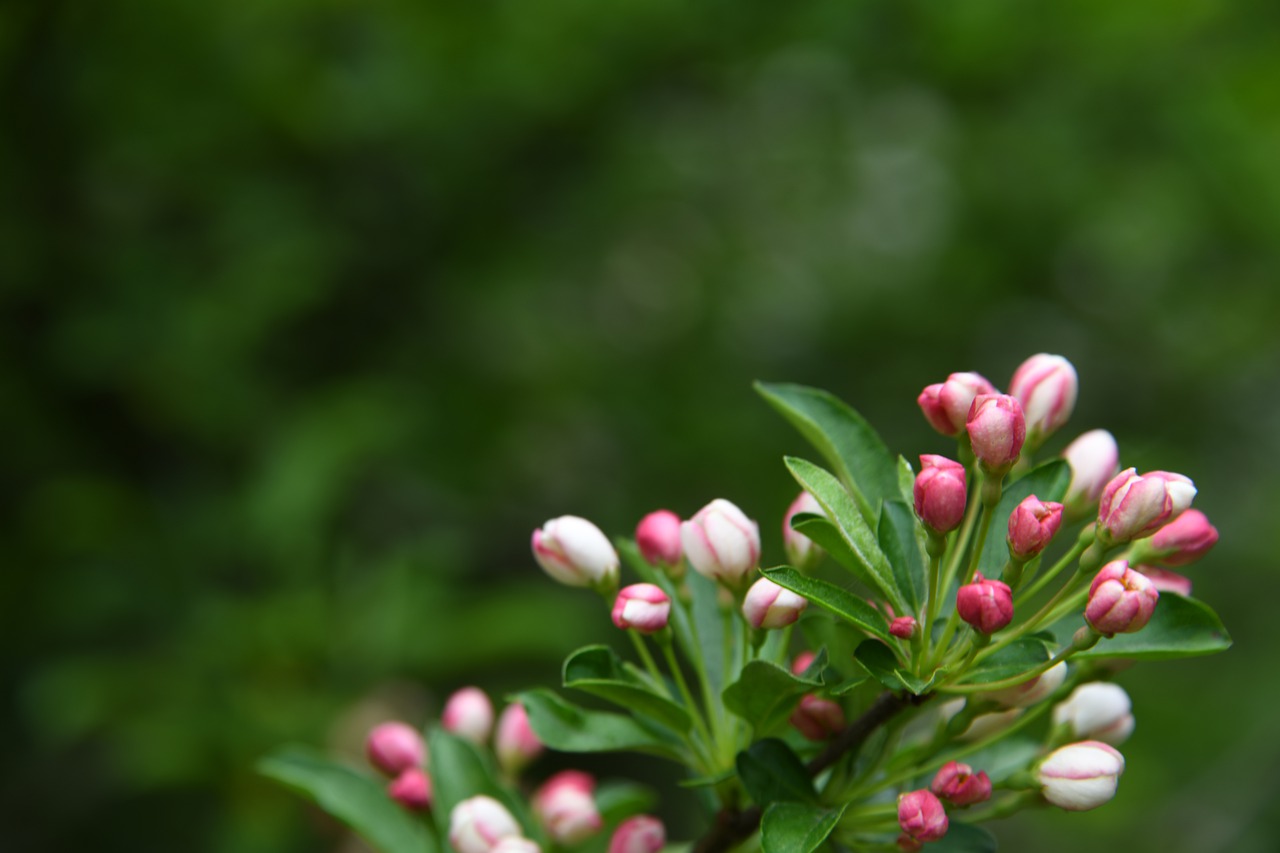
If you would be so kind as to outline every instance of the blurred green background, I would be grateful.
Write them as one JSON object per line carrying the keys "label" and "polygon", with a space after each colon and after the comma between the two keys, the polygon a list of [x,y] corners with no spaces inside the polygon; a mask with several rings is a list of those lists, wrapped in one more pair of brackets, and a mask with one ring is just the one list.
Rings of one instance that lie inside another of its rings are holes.
{"label": "blurred green background", "polygon": [[1139,720],[1118,802],[1089,815],[1040,814],[998,826],[1007,850],[1273,851],[1280,831],[1276,655],[1275,460],[1280,457],[1280,6],[1272,2],[806,2],[766,4],[678,0],[135,2],[40,1],[0,9],[4,128],[0,136],[4,569],[0,576],[1,847],[7,851],[336,851],[341,833],[252,771],[256,758],[285,740],[351,749],[365,720],[389,710],[426,719],[449,690],[474,681],[497,693],[553,680],[562,655],[607,630],[596,601],[548,583],[528,556],[528,533],[552,515],[583,514],[618,535],[659,505],[689,515],[713,496],[729,497],[762,522],[767,560],[781,561],[779,520],[794,491],[779,458],[805,446],[749,389],[754,378],[823,385],[855,405],[906,455],[946,450],[913,404],[918,389],[953,370],[978,369],[1000,385],[1029,353],[1062,352],[1077,364],[1083,393],[1069,433],[1105,425],[1118,436],[1125,464],[1188,473],[1223,542],[1191,575],[1237,639],[1225,656],[1136,668],[1127,678]]}

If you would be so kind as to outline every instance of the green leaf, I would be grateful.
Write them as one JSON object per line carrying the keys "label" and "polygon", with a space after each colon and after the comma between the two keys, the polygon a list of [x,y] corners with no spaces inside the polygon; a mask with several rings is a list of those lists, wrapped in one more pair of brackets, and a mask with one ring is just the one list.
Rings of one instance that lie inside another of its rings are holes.
{"label": "green leaf", "polygon": [[909,506],[914,506],[914,484],[916,475],[909,461],[904,457],[900,455],[897,460],[898,493],[901,500]]}
{"label": "green leaf", "polygon": [[653,790],[647,786],[629,782],[603,782],[595,789],[594,798],[598,810],[605,824],[612,824],[637,814],[649,812],[657,805],[657,798]]}
{"label": "green leaf", "polygon": [[913,509],[900,500],[886,500],[883,505],[877,532],[879,544],[893,570],[896,585],[903,593],[912,615],[917,613],[925,596],[926,580],[926,558],[924,550],[924,535]]}
{"label": "green leaf", "polygon": [[286,747],[262,759],[258,765],[259,772],[301,793],[327,812],[347,825],[382,853],[436,853],[438,844],[422,822],[406,811],[389,797],[382,781],[373,779],[310,750],[300,747]]}
{"label": "green leaf", "polygon": [[996,853],[998,846],[996,838],[985,828],[969,824],[951,822],[947,833],[942,839],[927,846],[929,853]]}
{"label": "green leaf", "polygon": [[[679,594],[671,580],[662,572],[652,566],[642,557],[634,540],[618,537],[614,541],[615,546],[625,564],[630,568],[645,582],[654,584],[662,588],[673,602],[679,601]],[[691,622],[685,607],[673,606],[670,611],[669,626],[674,633],[676,642],[683,654],[689,659],[702,654]]]}
{"label": "green leaf", "polygon": [[898,493],[898,471],[896,462],[877,433],[855,410],[825,391],[797,385],[756,382],[758,392],[798,430],[825,458],[854,497],[865,521],[873,524],[878,503]]}
{"label": "green leaf", "polygon": [[860,644],[855,651],[855,657],[871,676],[891,690],[905,690],[917,695],[925,694],[933,682],[933,678],[925,679],[920,678],[903,669],[895,654],[891,648],[878,640],[867,640]]}
{"label": "green leaf", "polygon": [[864,562],[849,545],[836,525],[823,516],[810,514],[799,514],[792,519],[792,528],[809,538],[829,555],[834,561],[847,570],[865,587],[869,594],[879,593],[879,582],[868,570]]}
{"label": "green leaf", "polygon": [[691,717],[685,708],[659,693],[645,674],[622,660],[609,647],[597,645],[582,648],[571,654],[563,665],[563,686],[584,691],[646,716],[679,733],[687,732],[691,726]]}
{"label": "green leaf", "polygon": [[811,853],[823,843],[838,823],[847,805],[834,809],[827,809],[814,804],[793,802],[775,802],[767,807],[763,816],[761,830],[761,843],[764,853]]}
{"label": "green leaf", "polygon": [[804,597],[812,603],[853,625],[888,642],[890,638],[887,621],[883,615],[860,597],[826,581],[809,577],[790,566],[781,566],[761,570],[764,575],[779,585]]}
{"label": "green leaf", "polygon": [[737,680],[723,691],[723,700],[726,707],[738,716],[751,723],[757,737],[773,731],[785,722],[801,697],[822,685],[820,680],[793,676],[789,671],[769,662],[757,660],[748,663]]}
{"label": "green leaf", "polygon": [[491,796],[504,804],[521,823],[527,833],[532,833],[531,837],[542,841],[541,827],[532,818],[525,803],[514,796],[498,781],[488,754],[480,751],[474,744],[439,727],[435,727],[428,732],[428,751],[433,789],[433,813],[447,816],[459,802],[480,794]]}
{"label": "green leaf", "polygon": [[736,761],[738,772],[744,786],[754,802],[762,806],[779,801],[804,802],[816,802],[817,797],[809,774],[796,754],[780,739],[769,738],[754,743],[750,748],[739,753]]}
{"label": "green leaf", "polygon": [[990,534],[987,538],[977,569],[987,578],[999,578],[1008,559],[1007,530],[1009,517],[1018,504],[1033,493],[1040,501],[1060,501],[1065,494],[1070,482],[1071,473],[1069,464],[1064,459],[1054,459],[1036,467],[1017,480],[1005,485],[993,518]]}
{"label": "green leaf", "polygon": [[1051,656],[1051,651],[1044,639],[1033,636],[1023,636],[980,661],[961,678],[965,684],[983,684],[1014,677],[1032,669],[1048,660]]}
{"label": "green leaf", "polygon": [[[1132,634],[1118,634],[1110,639],[1102,639],[1091,649],[1075,654],[1075,658],[1123,658],[1147,660],[1166,659],[1212,654],[1223,651],[1231,646],[1232,640],[1216,613],[1206,604],[1196,599],[1183,597],[1173,593],[1161,593],[1151,620],[1144,628]],[[1067,630],[1067,636],[1082,624],[1081,617],[1075,616]]]}
{"label": "green leaf", "polygon": [[[838,677],[863,672],[854,664],[854,651],[858,643],[865,639],[860,632],[849,631],[844,622],[832,618],[823,610],[807,610],[798,624],[805,642],[809,648],[817,652],[825,651],[829,661],[828,666]],[[824,681],[835,680],[831,676],[824,674]]]}
{"label": "green leaf", "polygon": [[[689,569],[686,574],[686,583],[691,595],[692,626],[696,646],[686,652],[692,661],[701,658],[708,685],[714,696],[725,687],[724,632],[725,621],[722,615],[719,600],[719,588],[715,582]],[[672,613],[683,608],[672,606]]]}
{"label": "green leaf", "polygon": [[647,727],[630,716],[586,709],[568,702],[549,690],[540,689],[522,693],[516,698],[523,704],[535,734],[550,748],[570,752],[632,751],[656,755],[678,761],[683,761],[683,751],[673,737]]}

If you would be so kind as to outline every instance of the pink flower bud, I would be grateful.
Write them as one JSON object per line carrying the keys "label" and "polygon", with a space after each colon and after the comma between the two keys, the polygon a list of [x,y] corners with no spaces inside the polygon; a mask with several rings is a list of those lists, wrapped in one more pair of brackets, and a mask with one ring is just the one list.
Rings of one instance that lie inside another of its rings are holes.
{"label": "pink flower bud", "polygon": [[905,853],[917,853],[923,849],[923,844],[902,832],[898,837],[896,841],[898,848]]}
{"label": "pink flower bud", "polygon": [[914,841],[926,843],[939,840],[946,835],[949,825],[948,817],[942,804],[933,793],[924,788],[900,795],[898,799],[898,821],[903,832]]}
{"label": "pink flower bud", "polygon": [[557,844],[570,845],[580,842],[599,830],[603,824],[593,797],[595,781],[589,774],[573,770],[565,770],[552,777],[540,787],[533,797],[532,806],[550,836]]}
{"label": "pink flower bud", "polygon": [[1058,530],[1062,519],[1063,504],[1053,502],[1042,502],[1034,495],[1030,495],[1016,506],[1009,518],[1007,540],[1010,553],[1014,559],[1025,562],[1039,554],[1049,543]]}
{"label": "pink flower bud", "polygon": [[1159,593],[1167,592],[1186,597],[1192,596],[1192,583],[1191,579],[1183,575],[1161,568],[1146,565],[1137,567],[1138,571],[1148,579]]}
{"label": "pink flower bud", "polygon": [[621,630],[632,629],[644,634],[652,634],[665,628],[668,622],[670,609],[670,599],[661,588],[652,584],[642,583],[627,586],[620,591],[615,601],[612,611],[613,622]]}
{"label": "pink flower bud", "polygon": [[442,724],[445,730],[478,744],[483,744],[488,738],[494,723],[494,709],[488,697],[479,687],[465,687],[452,694],[446,702],[442,715]]}
{"label": "pink flower bud", "polygon": [[760,551],[758,524],[747,517],[737,506],[724,499],[715,499],[681,526],[681,539],[688,562],[699,574],[730,586],[738,586],[757,568]]}
{"label": "pink flower bud", "polygon": [[1195,562],[1217,543],[1219,536],[1217,530],[1200,510],[1188,509],[1175,519],[1159,529],[1152,537],[1149,545],[1159,563],[1168,566],[1182,566]]}
{"label": "pink flower bud", "polygon": [[458,803],[451,812],[449,836],[450,843],[457,853],[490,853],[503,838],[521,835],[521,829],[515,819],[503,805],[489,796],[479,795]]}
{"label": "pink flower bud", "polygon": [[812,694],[808,694],[803,697],[789,719],[790,723],[806,738],[813,741],[823,741],[843,730],[846,724],[845,716],[841,706],[829,700],[823,699]]}
{"label": "pink flower bud", "polygon": [[541,853],[541,849],[537,843],[529,839],[517,836],[509,836],[498,841],[488,853]]}
{"label": "pink flower bud", "polygon": [[1041,353],[1028,359],[1015,371],[1009,386],[1009,394],[1018,399],[1025,413],[1027,428],[1034,444],[1053,433],[1067,421],[1073,411],[1078,391],[1078,380],[1076,370],[1070,362],[1061,356]]}
{"label": "pink flower bud", "polygon": [[429,776],[419,767],[409,767],[387,785],[388,795],[409,811],[425,811],[430,809],[432,800],[432,790]]}
{"label": "pink flower bud", "polygon": [[607,853],[658,853],[666,844],[666,834],[664,825],[658,818],[647,815],[636,815],[622,822],[617,828],[611,838]]}
{"label": "pink flower bud", "polygon": [[955,806],[962,807],[984,802],[990,798],[992,791],[992,784],[985,770],[975,774],[971,766],[953,761],[949,761],[939,770],[930,787],[931,792]]}
{"label": "pink flower bud", "polygon": [[969,410],[974,398],[980,394],[994,394],[998,392],[991,383],[979,374],[971,372],[951,373],[945,382],[927,386],[921,393],[917,401],[930,425],[941,434],[951,437],[957,436],[964,431]]}
{"label": "pink flower bud", "polygon": [[992,471],[1005,471],[1018,459],[1026,436],[1026,427],[1021,404],[1013,396],[998,394],[985,394],[976,396],[969,413],[966,426],[974,454],[985,468]]}
{"label": "pink flower bud", "polygon": [[761,578],[752,585],[746,594],[741,610],[751,626],[757,629],[770,629],[784,627],[795,622],[807,607],[808,601],[801,596],[780,586],[767,578]]}
{"label": "pink flower bud", "polygon": [[814,497],[809,492],[801,492],[799,496],[791,503],[786,512],[783,523],[783,537],[784,545],[790,564],[798,569],[805,570],[813,567],[821,558],[823,551],[808,537],[791,527],[792,517],[802,513],[825,516],[823,509]]}
{"label": "pink flower bud", "polygon": [[1112,479],[1105,488],[1100,502],[1098,518],[1098,536],[1106,544],[1117,544],[1150,535],[1174,519],[1190,506],[1197,490],[1191,480],[1181,475],[1159,471],[1138,476],[1135,468],[1129,468]]}
{"label": "pink flower bud", "polygon": [[495,737],[495,750],[501,767],[509,774],[517,773],[537,757],[545,747],[529,725],[527,713],[522,704],[516,702],[508,705],[499,717]]}
{"label": "pink flower bud", "polygon": [[371,764],[389,776],[398,776],[407,769],[424,766],[426,758],[426,745],[421,733],[406,723],[393,721],[380,724],[371,730],[366,740],[366,754]]}
{"label": "pink flower bud", "polygon": [[1018,685],[982,694],[984,699],[995,702],[1007,708],[1026,708],[1038,703],[1053,693],[1064,683],[1067,673],[1067,665],[1063,662],[1059,662],[1041,674]]}
{"label": "pink flower bud", "polygon": [[1085,619],[1093,629],[1108,637],[1118,633],[1130,633],[1138,631],[1148,623],[1154,611],[1159,595],[1155,587],[1149,579],[1131,568],[1126,560],[1116,560],[1105,565],[1095,577],[1090,586],[1085,612]]}
{"label": "pink flower bud", "polygon": [[635,532],[636,543],[644,559],[652,565],[670,568],[680,563],[682,555],[680,526],[682,521],[677,514],[669,510],[660,509],[645,516],[638,525]]}
{"label": "pink flower bud", "polygon": [[1040,765],[1037,772],[1043,795],[1048,802],[1066,810],[1077,811],[1089,810],[1105,803],[1114,797],[1119,776],[1124,772],[1125,764],[1123,756],[1111,746],[1097,741],[1084,741],[1062,747],[1049,755]]}
{"label": "pink flower bud", "polygon": [[1129,696],[1120,685],[1103,682],[1090,682],[1077,687],[1067,699],[1053,709],[1053,718],[1056,725],[1069,724],[1075,737],[1096,740],[1115,746],[1125,741],[1133,732],[1135,725]]}
{"label": "pink flower bud", "polygon": [[892,619],[889,626],[889,632],[892,636],[903,639],[909,639],[914,636],[917,630],[917,622],[915,618],[909,615]]}
{"label": "pink flower bud", "polygon": [[1071,481],[1063,503],[1077,513],[1083,513],[1097,504],[1107,484],[1117,474],[1119,462],[1119,451],[1114,437],[1107,430],[1095,429],[1081,435],[1069,444],[1062,454],[1071,468]]}
{"label": "pink flower bud", "polygon": [[915,511],[924,524],[936,533],[945,533],[957,527],[964,516],[966,497],[966,473],[963,465],[940,455],[920,455],[921,469],[914,482],[913,491]]}
{"label": "pink flower bud", "polygon": [[1001,581],[985,579],[980,573],[975,573],[973,582],[960,587],[957,594],[956,607],[959,616],[976,630],[985,634],[994,633],[1009,624],[1013,616],[1012,592],[1009,586]]}
{"label": "pink flower bud", "polygon": [[568,515],[547,521],[540,530],[535,530],[532,537],[532,547],[535,558],[544,571],[558,582],[571,586],[611,589],[617,586],[619,573],[619,557],[605,534],[591,522],[575,516]]}
{"label": "pink flower bud", "polygon": [[799,676],[806,672],[816,658],[816,654],[811,651],[804,651],[795,656],[791,666],[791,672],[795,675]]}

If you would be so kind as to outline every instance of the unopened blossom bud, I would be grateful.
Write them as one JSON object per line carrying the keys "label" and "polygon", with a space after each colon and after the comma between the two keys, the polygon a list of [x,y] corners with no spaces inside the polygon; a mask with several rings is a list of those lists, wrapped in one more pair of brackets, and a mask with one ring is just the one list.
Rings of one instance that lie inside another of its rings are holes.
{"label": "unopened blossom bud", "polygon": [[1096,740],[1115,746],[1125,741],[1133,732],[1136,723],[1131,712],[1131,701],[1125,690],[1118,685],[1106,682],[1090,682],[1077,687],[1067,699],[1053,709],[1053,720],[1057,725],[1069,724],[1074,737]]}
{"label": "unopened blossom bud", "polygon": [[370,763],[389,776],[398,776],[407,769],[424,766],[427,752],[425,742],[421,734],[413,727],[403,722],[392,721],[377,725],[370,731],[366,741],[366,753]]}
{"label": "unopened blossom bud", "polygon": [[533,840],[517,836],[509,836],[498,841],[488,853],[541,853],[541,847]]}
{"label": "unopened blossom bud", "polygon": [[681,524],[681,538],[686,558],[693,569],[704,576],[730,586],[739,586],[757,567],[760,551],[760,541],[758,525],[750,519],[734,504],[724,499],[715,499],[696,513],[693,518]]}
{"label": "unopened blossom bud", "polygon": [[974,582],[961,586],[958,591],[956,601],[957,613],[962,619],[980,633],[987,634],[994,633],[1009,624],[1013,617],[1013,605],[1011,588],[1001,581],[985,579],[979,571],[974,576]]}
{"label": "unopened blossom bud", "polygon": [[548,834],[557,844],[566,845],[576,844],[599,830],[603,824],[593,796],[595,785],[594,777],[580,771],[565,770],[548,779],[538,790],[531,801],[533,809],[547,830]]}
{"label": "unopened blossom bud", "polygon": [[927,386],[918,397],[917,402],[931,426],[943,435],[951,437],[957,436],[964,431],[969,410],[974,398],[980,394],[997,394],[995,387],[981,375],[971,372],[951,373],[945,382]]}
{"label": "unopened blossom bud", "polygon": [[1067,446],[1062,455],[1068,463],[1071,470],[1071,480],[1063,502],[1074,513],[1083,515],[1097,504],[1106,486],[1117,473],[1119,462],[1119,452],[1117,443],[1111,433],[1102,429],[1095,429],[1082,434]]}
{"label": "unopened blossom bud", "polygon": [[812,664],[816,658],[816,653],[806,650],[796,655],[791,666],[791,672],[795,675],[799,676],[806,672]]}
{"label": "unopened blossom bud", "polygon": [[419,767],[412,767],[405,770],[387,786],[388,795],[409,811],[425,811],[430,809],[432,800],[432,790],[429,776]]}
{"label": "unopened blossom bud", "polygon": [[754,583],[747,592],[742,605],[742,611],[751,627],[758,629],[770,629],[784,627],[795,622],[807,607],[808,601],[804,597],[784,588],[767,578],[761,578]]}
{"label": "unopened blossom bud", "polygon": [[1094,630],[1108,637],[1118,633],[1130,633],[1138,631],[1149,622],[1160,594],[1148,578],[1131,568],[1126,560],[1117,560],[1104,565],[1090,585],[1084,618]]}
{"label": "unopened blossom bud", "polygon": [[928,790],[920,789],[900,795],[898,799],[898,822],[904,834],[916,841],[925,843],[939,840],[946,835],[949,825],[949,821],[944,808],[938,797]]}
{"label": "unopened blossom bud", "polygon": [[670,610],[670,600],[666,593],[658,586],[646,583],[628,585],[620,591],[615,601],[612,611],[612,620],[617,627],[624,630],[632,629],[644,634],[652,634],[665,628],[668,622]]}
{"label": "unopened blossom bud", "polygon": [[541,529],[534,531],[532,538],[533,553],[538,563],[553,579],[570,586],[610,590],[617,587],[619,572],[619,559],[615,550],[603,532],[590,521],[576,516],[566,515],[546,522]]}
{"label": "unopened blossom bud", "polygon": [[660,509],[645,516],[638,524],[635,533],[636,544],[643,558],[652,565],[670,568],[675,566],[681,562],[682,554],[680,526],[681,520],[677,513],[664,509]]}
{"label": "unopened blossom bud", "polygon": [[813,741],[823,741],[844,729],[846,724],[845,716],[841,706],[832,701],[810,694],[803,697],[789,719],[790,723],[806,738]]}
{"label": "unopened blossom bud", "polygon": [[666,835],[664,824],[658,818],[648,815],[636,815],[620,823],[610,839],[608,853],[657,853],[666,845]]}
{"label": "unopened blossom bud", "polygon": [[940,534],[948,532],[958,526],[964,515],[966,499],[966,472],[963,465],[940,455],[926,454],[920,456],[921,469],[914,482],[913,493],[915,511],[923,523],[934,532]]}
{"label": "unopened blossom bud", "polygon": [[1189,507],[1197,491],[1191,480],[1182,475],[1160,471],[1138,475],[1135,468],[1128,468],[1107,483],[1100,501],[1098,519],[1098,538],[1108,545],[1126,542],[1150,535],[1176,518]]}
{"label": "unopened blossom bud", "polygon": [[992,791],[992,783],[985,770],[975,774],[971,765],[950,761],[939,770],[930,786],[932,793],[955,806],[962,807],[984,802],[990,798]]}
{"label": "unopened blossom bud", "polygon": [[1047,546],[1059,529],[1062,518],[1063,504],[1055,502],[1042,502],[1034,495],[1030,495],[1016,506],[1009,518],[1007,541],[1010,554],[1014,560],[1025,562],[1036,556]]}
{"label": "unopened blossom bud", "polygon": [[892,636],[903,639],[909,639],[915,635],[918,627],[916,619],[909,615],[898,617],[891,620],[889,627],[889,632]]}
{"label": "unopened blossom bud", "polygon": [[1009,386],[1009,394],[1018,399],[1024,410],[1029,438],[1033,446],[1054,432],[1068,420],[1074,408],[1078,390],[1078,378],[1074,366],[1062,356],[1041,353],[1027,359],[1014,373]]}
{"label": "unopened blossom bud", "polygon": [[1007,708],[1026,708],[1038,703],[1053,693],[1064,683],[1067,673],[1066,662],[1059,662],[1034,678],[1017,685],[1000,690],[984,693],[983,698],[993,701]]}
{"label": "unopened blossom bud", "polygon": [[975,398],[969,413],[966,427],[974,454],[986,470],[997,472],[1007,471],[1019,457],[1026,435],[1026,427],[1021,404],[1013,396],[1000,394],[984,394]]}
{"label": "unopened blossom bud", "polygon": [[821,506],[809,492],[801,492],[799,496],[791,503],[786,512],[783,523],[783,536],[784,546],[790,564],[800,570],[810,569],[820,560],[824,552],[811,539],[792,527],[792,518],[798,514],[826,515]]}
{"label": "unopened blossom bud", "polygon": [[1102,805],[1114,797],[1119,777],[1125,769],[1124,759],[1120,752],[1109,745],[1098,741],[1084,741],[1059,748],[1048,756],[1040,765],[1037,772],[1043,795],[1048,802],[1066,810],[1083,811]]}
{"label": "unopened blossom bud", "polygon": [[1148,579],[1159,593],[1169,592],[1185,597],[1191,597],[1193,587],[1191,579],[1183,575],[1158,567],[1142,565],[1137,567],[1138,571]]}
{"label": "unopened blossom bud", "polygon": [[500,766],[509,774],[515,774],[543,752],[544,745],[534,732],[528,720],[527,712],[521,703],[513,702],[504,709],[498,720],[495,736],[495,750]]}
{"label": "unopened blossom bud", "polygon": [[1196,561],[1215,545],[1219,538],[1218,531],[1199,510],[1188,509],[1156,532],[1147,543],[1153,559],[1163,565],[1176,567],[1187,565]]}
{"label": "unopened blossom bud", "polygon": [[479,687],[464,687],[451,695],[447,701],[442,713],[442,726],[447,731],[478,744],[483,744],[488,738],[494,723],[494,709],[487,695]]}
{"label": "unopened blossom bud", "polygon": [[451,813],[450,818],[449,840],[456,853],[490,853],[501,839],[521,835],[521,828],[509,811],[498,801],[489,796],[479,795],[457,803]]}

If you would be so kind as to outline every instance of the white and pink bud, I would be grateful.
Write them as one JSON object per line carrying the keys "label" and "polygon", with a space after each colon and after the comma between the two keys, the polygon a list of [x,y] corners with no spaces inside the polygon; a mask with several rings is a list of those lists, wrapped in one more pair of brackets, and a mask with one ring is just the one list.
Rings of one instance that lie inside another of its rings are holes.
{"label": "white and pink bud", "polygon": [[376,725],[369,733],[366,740],[366,754],[371,764],[384,773],[394,777],[411,768],[424,766],[426,762],[427,748],[422,735],[413,727],[403,722],[391,721]]}
{"label": "white and pink bud", "polygon": [[974,582],[959,587],[956,600],[956,608],[959,616],[977,631],[984,634],[991,634],[1007,626],[1013,618],[1013,603],[1011,588],[1002,581],[987,579],[979,572],[974,574]]}
{"label": "white and pink bud", "polygon": [[681,539],[686,558],[694,570],[704,576],[728,586],[738,587],[757,569],[760,553],[760,539],[758,525],[750,519],[735,504],[723,499],[715,499],[681,525]]}
{"label": "white and pink bud", "polygon": [[682,556],[681,535],[681,518],[671,510],[661,509],[647,514],[638,524],[635,533],[636,544],[643,558],[652,565],[661,567],[669,570],[681,563]]}
{"label": "white and pink bud", "polygon": [[808,537],[793,528],[791,523],[794,516],[801,514],[826,515],[816,499],[809,492],[801,492],[799,496],[791,503],[786,512],[783,523],[783,535],[784,547],[790,564],[801,571],[811,569],[821,558],[824,552]]}
{"label": "white and pink bud", "polygon": [[846,724],[846,719],[843,710],[839,704],[809,693],[803,697],[788,721],[807,739],[817,742],[824,741],[843,730]]}
{"label": "white and pink bud", "polygon": [[898,799],[898,822],[904,834],[916,842],[925,843],[939,840],[945,836],[949,827],[949,821],[944,808],[937,796],[927,789],[920,789],[900,795]]}
{"label": "white and pink bud", "polygon": [[946,382],[929,385],[920,394],[917,401],[924,415],[932,427],[942,435],[953,437],[960,435],[965,429],[968,414],[974,398],[981,394],[994,394],[998,392],[988,380],[974,372],[951,373]]}
{"label": "white and pink bud", "polygon": [[1006,708],[1025,708],[1037,704],[1055,692],[1064,683],[1067,673],[1067,666],[1065,662],[1059,662],[1039,675],[1020,684],[999,690],[984,693],[983,698],[993,701]]}
{"label": "white and pink bud", "polygon": [[488,696],[480,688],[472,686],[463,688],[452,694],[446,702],[441,719],[444,730],[480,745],[487,741],[494,724],[494,709]]}
{"label": "white and pink bud", "polygon": [[1162,565],[1176,567],[1187,565],[1198,560],[1217,543],[1219,535],[1217,530],[1200,510],[1189,509],[1161,528],[1146,542],[1152,558]]}
{"label": "white and pink bud", "polygon": [[1042,502],[1034,495],[1030,495],[1016,506],[1009,518],[1007,540],[1009,551],[1012,558],[1020,562],[1026,562],[1038,555],[1047,546],[1059,529],[1062,520],[1063,504],[1055,502]]}
{"label": "white and pink bud", "polygon": [[1143,565],[1136,567],[1138,571],[1148,579],[1159,593],[1171,593],[1185,597],[1191,597],[1193,587],[1191,579],[1185,576],[1163,568]]}
{"label": "white and pink bud", "polygon": [[889,631],[890,635],[902,639],[910,639],[915,636],[918,630],[918,624],[916,619],[908,614],[891,620],[889,626]]}
{"label": "white and pink bud", "polygon": [[974,454],[985,470],[993,472],[1005,473],[1018,460],[1026,435],[1025,419],[1021,405],[1015,397],[1003,394],[985,394],[975,397],[968,416],[966,427]]}
{"label": "white and pink bud", "polygon": [[489,796],[479,795],[458,803],[451,812],[450,819],[449,840],[456,853],[490,853],[502,839],[522,836],[521,828],[513,816],[501,803]]}
{"label": "white and pink bud", "polygon": [[533,840],[518,836],[509,836],[498,841],[488,853],[541,853],[541,847]]}
{"label": "white and pink bud", "polygon": [[590,521],[576,516],[566,515],[546,522],[541,529],[535,530],[532,536],[532,549],[536,560],[546,573],[558,582],[571,586],[607,590],[617,588],[619,573],[619,558],[611,543],[602,531]]}
{"label": "white and pink bud", "polygon": [[612,620],[617,627],[624,630],[630,629],[645,634],[652,634],[665,628],[668,623],[671,605],[669,597],[659,586],[646,583],[628,585],[620,591],[615,601],[612,611]]}
{"label": "white and pink bud", "polygon": [[1149,621],[1160,596],[1153,583],[1143,575],[1131,568],[1126,560],[1116,560],[1105,565],[1095,577],[1090,586],[1084,615],[1087,622],[1095,631],[1109,637],[1117,633],[1133,633],[1144,627]]}
{"label": "white and pink bud", "polygon": [[750,587],[743,599],[742,611],[749,624],[755,629],[771,629],[784,627],[797,621],[808,605],[807,599],[782,587],[768,578],[761,578]]}
{"label": "white and pink bud", "polygon": [[1063,502],[1074,517],[1086,515],[1096,506],[1107,485],[1119,470],[1119,450],[1114,435],[1103,429],[1096,429],[1081,434],[1067,446],[1062,455],[1069,465],[1071,472],[1071,480]]}
{"label": "white and pink bud", "polygon": [[620,823],[610,839],[608,853],[658,853],[666,845],[666,833],[664,824],[658,818],[648,815],[636,815]]}
{"label": "white and pink bud", "polygon": [[914,482],[913,489],[914,506],[917,515],[928,528],[938,534],[946,533],[958,526],[964,515],[966,500],[966,468],[957,462],[940,455],[926,454],[920,456],[921,469]]}
{"label": "white and pink bud", "polygon": [[532,808],[552,839],[559,845],[572,845],[586,839],[601,828],[602,820],[594,800],[595,779],[582,771],[566,770],[551,777],[537,790],[532,800]]}
{"label": "white and pink bud", "polygon": [[507,774],[516,774],[544,751],[544,745],[534,732],[528,720],[527,712],[521,703],[514,702],[506,706],[498,720],[495,736],[495,751],[500,765]]}
{"label": "white and pink bud", "polygon": [[1097,536],[1104,544],[1111,545],[1130,541],[1150,535],[1176,518],[1189,507],[1196,493],[1195,487],[1191,480],[1182,475],[1160,471],[1138,475],[1135,468],[1129,468],[1112,479],[1105,487],[1099,506]]}
{"label": "white and pink bud", "polygon": [[953,761],[949,761],[939,770],[930,786],[931,793],[957,807],[963,807],[983,802],[991,798],[992,791],[992,783],[987,773],[983,770],[975,774],[971,766]]}
{"label": "white and pink bud", "polygon": [[1033,447],[1062,426],[1069,418],[1075,406],[1078,390],[1078,377],[1074,366],[1062,356],[1041,353],[1028,358],[1014,373],[1009,386],[1009,394],[1018,399],[1024,411],[1029,439]]}
{"label": "white and pink bud", "polygon": [[387,785],[388,795],[407,810],[421,812],[430,810],[432,802],[432,788],[429,776],[421,767],[411,767],[406,769]]}
{"label": "white and pink bud", "polygon": [[1098,741],[1084,741],[1062,747],[1049,755],[1038,767],[1037,774],[1044,798],[1052,804],[1069,811],[1084,811],[1103,805],[1114,797],[1119,777],[1125,769],[1125,762],[1121,753],[1109,745]]}
{"label": "white and pink bud", "polygon": [[1124,689],[1118,685],[1107,682],[1090,682],[1077,687],[1067,699],[1053,709],[1054,724],[1070,726],[1073,737],[1100,741],[1115,746],[1125,741],[1133,732],[1135,725],[1130,698]]}

